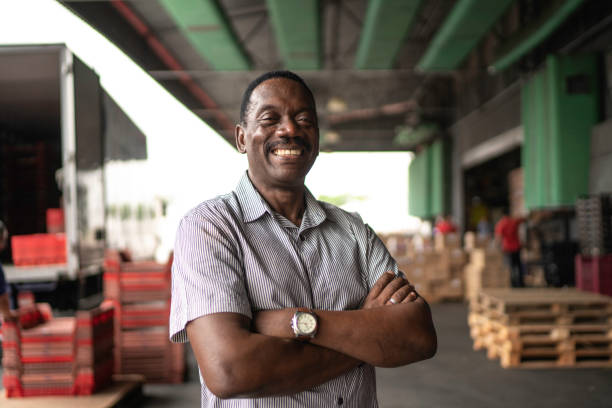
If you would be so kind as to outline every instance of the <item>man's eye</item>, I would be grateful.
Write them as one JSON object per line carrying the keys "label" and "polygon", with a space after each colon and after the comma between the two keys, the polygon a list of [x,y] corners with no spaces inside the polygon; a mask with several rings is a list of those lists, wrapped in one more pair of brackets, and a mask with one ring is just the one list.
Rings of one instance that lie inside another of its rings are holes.
{"label": "man's eye", "polygon": [[299,119],[298,117],[298,122],[302,123],[311,124],[313,123],[312,119],[308,117],[300,117]]}

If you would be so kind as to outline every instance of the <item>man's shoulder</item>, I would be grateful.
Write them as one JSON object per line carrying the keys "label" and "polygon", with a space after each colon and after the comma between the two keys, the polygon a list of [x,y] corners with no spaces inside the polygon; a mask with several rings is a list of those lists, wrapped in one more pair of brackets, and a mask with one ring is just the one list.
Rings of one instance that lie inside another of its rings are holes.
{"label": "man's shoulder", "polygon": [[350,212],[339,207],[333,204],[323,201],[318,200],[318,202],[326,213],[326,216],[329,220],[348,227],[365,227],[365,223],[359,213],[355,212]]}
{"label": "man's shoulder", "polygon": [[230,218],[234,218],[238,211],[238,201],[235,192],[231,192],[203,201],[191,209],[183,216],[182,220],[201,221],[209,221],[222,220]]}

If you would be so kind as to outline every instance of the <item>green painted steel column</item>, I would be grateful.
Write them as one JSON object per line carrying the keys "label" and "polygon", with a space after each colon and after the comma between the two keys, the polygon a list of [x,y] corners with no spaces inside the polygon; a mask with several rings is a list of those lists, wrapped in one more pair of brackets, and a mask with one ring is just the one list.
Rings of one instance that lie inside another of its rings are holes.
{"label": "green painted steel column", "polygon": [[592,127],[597,123],[599,112],[599,82],[596,56],[590,55],[560,57],[556,56],[549,56],[546,61],[546,66],[531,79],[522,89],[522,122],[525,135],[522,156],[525,180],[525,202],[528,209],[569,206],[573,205],[577,197],[588,192],[590,160],[590,144]]}
{"label": "green painted steel column", "polygon": [[523,145],[521,149],[521,162],[523,171],[524,183],[524,198],[526,208],[534,208],[536,203],[535,199],[537,184],[535,174],[536,169],[535,164],[537,156],[536,154],[535,145],[533,141],[535,137],[534,132],[535,121],[534,116],[535,116],[534,109],[536,104],[534,80],[532,79],[523,86],[521,93],[521,113],[523,132],[524,136]]}
{"label": "green painted steel column", "polygon": [[429,154],[430,168],[429,172],[430,176],[429,185],[430,183],[430,201],[429,216],[432,217],[446,213],[445,198],[445,186],[446,182],[445,177],[445,166],[446,164],[444,146],[443,141],[439,139],[430,146],[428,150]]}
{"label": "green painted steel column", "polygon": [[408,190],[409,194],[408,201],[410,215],[422,218],[427,218],[429,215],[429,200],[430,194],[429,189],[430,185],[428,181],[429,177],[429,168],[428,151],[425,150],[415,156],[411,162],[409,168],[409,183]]}

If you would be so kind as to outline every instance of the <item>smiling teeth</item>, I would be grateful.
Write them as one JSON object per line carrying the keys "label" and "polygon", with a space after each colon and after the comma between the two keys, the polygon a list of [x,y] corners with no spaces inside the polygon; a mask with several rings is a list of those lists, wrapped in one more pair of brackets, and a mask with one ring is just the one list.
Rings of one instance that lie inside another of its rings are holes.
{"label": "smiling teeth", "polygon": [[293,149],[279,149],[274,152],[276,155],[281,156],[289,155],[293,155],[297,156],[301,154],[301,150]]}

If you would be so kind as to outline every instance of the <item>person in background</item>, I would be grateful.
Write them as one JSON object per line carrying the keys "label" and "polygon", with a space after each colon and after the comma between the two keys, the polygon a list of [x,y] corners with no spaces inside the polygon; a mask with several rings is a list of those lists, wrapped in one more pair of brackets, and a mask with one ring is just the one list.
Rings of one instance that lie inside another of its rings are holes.
{"label": "person in background", "polygon": [[235,132],[237,151],[247,155],[248,169],[233,192],[203,202],[182,219],[177,232],[172,273],[170,340],[180,342],[190,341],[200,370],[202,407],[377,407],[374,366],[395,367],[430,358],[436,353],[437,338],[428,306],[398,270],[397,264],[373,230],[357,215],[316,199],[304,185],[305,178],[319,153],[319,131],[314,96],[302,79],[290,71],[273,71],[256,78],[245,91]]}
{"label": "person in background", "polygon": [[435,228],[436,233],[444,235],[457,232],[457,226],[453,223],[451,215],[448,214],[444,216],[439,216],[436,223]]}
{"label": "person in background", "polygon": [[511,283],[511,287],[524,287],[524,266],[521,260],[520,255],[521,244],[519,236],[519,226],[527,220],[522,217],[514,217],[510,216],[506,208],[502,217],[497,223],[495,227],[495,235],[496,239],[500,245],[505,257],[507,263],[510,269]]}
{"label": "person in background", "polygon": [[[16,319],[16,311],[11,310],[10,306],[8,288],[3,269],[0,263],[0,316],[3,321],[7,321]],[[5,248],[8,242],[8,231],[3,222],[0,219],[0,252]]]}
{"label": "person in background", "polygon": [[474,231],[478,231],[478,226],[481,221],[489,219],[489,210],[487,206],[483,202],[479,196],[474,196],[471,200],[471,204],[469,209],[468,229]]}

